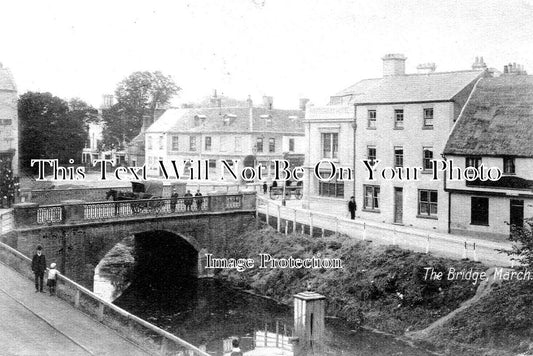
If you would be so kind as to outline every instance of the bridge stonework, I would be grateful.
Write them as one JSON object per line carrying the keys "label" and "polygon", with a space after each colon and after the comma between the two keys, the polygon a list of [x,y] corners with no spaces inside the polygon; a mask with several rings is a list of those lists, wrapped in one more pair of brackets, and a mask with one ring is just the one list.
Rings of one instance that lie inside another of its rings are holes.
{"label": "bridge stonework", "polygon": [[[157,216],[150,216],[119,218],[100,221],[86,221],[80,220],[70,223],[28,226],[22,222],[34,216],[36,206],[29,203],[15,210],[15,230],[0,239],[28,256],[33,255],[37,245],[42,245],[48,264],[56,262],[60,271],[70,278],[91,289],[93,284],[94,268],[112,247],[126,237],[131,235],[156,231],[163,231],[171,233],[188,242],[199,253],[198,276],[208,275],[202,262],[205,253],[212,253],[217,256],[227,256],[227,242],[255,225],[255,194],[243,194],[240,209],[227,211],[213,211]],[[72,216],[79,215],[80,205],[74,206],[69,204],[64,206],[63,214],[70,209]],[[216,206],[216,201],[222,198],[213,198],[212,206]]]}

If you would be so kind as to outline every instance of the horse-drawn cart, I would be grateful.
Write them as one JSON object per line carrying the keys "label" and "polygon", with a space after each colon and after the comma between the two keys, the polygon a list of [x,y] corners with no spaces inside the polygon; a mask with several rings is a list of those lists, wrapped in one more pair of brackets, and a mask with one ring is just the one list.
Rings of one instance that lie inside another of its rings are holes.
{"label": "horse-drawn cart", "polygon": [[[110,189],[106,194],[106,200],[108,200],[111,196],[115,202],[120,201],[131,201],[130,206],[132,213],[136,214],[145,211],[152,213],[158,213],[163,207],[166,201],[162,200],[163,190],[163,183],[159,181],[146,181],[144,182],[131,182],[132,186],[132,192],[126,192]],[[118,206],[114,208],[117,210]]]}
{"label": "horse-drawn cart", "polygon": [[303,193],[303,186],[301,181],[295,182],[287,181],[285,186],[272,186],[270,189],[270,199],[278,199],[285,194],[285,200],[288,200],[292,198],[299,200],[302,199]]}

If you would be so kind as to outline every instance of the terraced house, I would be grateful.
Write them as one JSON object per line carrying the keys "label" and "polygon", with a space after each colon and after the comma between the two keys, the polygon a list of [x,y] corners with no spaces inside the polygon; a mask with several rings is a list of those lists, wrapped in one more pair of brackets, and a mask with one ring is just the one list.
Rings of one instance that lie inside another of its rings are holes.
{"label": "terraced house", "polygon": [[446,191],[450,198],[450,216],[449,220],[451,232],[490,237],[500,240],[505,238],[510,234],[512,225],[523,227],[524,219],[533,218],[533,77],[515,71],[516,67],[512,65],[504,69],[504,74],[496,78],[485,78],[479,81],[471,97],[453,129],[444,151],[446,158],[459,167],[473,166],[498,167],[503,173],[503,177],[497,181],[449,181],[446,185]]}
{"label": "terraced house", "polygon": [[[157,176],[162,174],[158,166],[158,160],[170,161],[199,160],[209,160],[210,171],[218,169],[221,159],[234,159],[244,161],[246,157],[252,157],[256,164],[261,164],[266,167],[270,166],[271,159],[281,159],[288,156],[296,157],[301,156],[303,162],[304,148],[303,110],[285,110],[273,108],[273,101],[271,97],[264,97],[262,106],[254,107],[252,100],[248,98],[247,107],[225,107],[221,106],[201,108],[169,109],[154,123],[145,131],[145,149],[149,175]],[[303,101],[301,108],[305,106]]]}
{"label": "terraced house", "polygon": [[[444,189],[444,180],[431,180],[432,159],[440,159],[450,132],[476,83],[489,72],[482,58],[477,58],[471,70],[436,72],[434,63],[419,65],[417,74],[405,74],[405,57],[400,54],[390,54],[383,57],[383,77],[363,80],[333,95],[328,105],[322,107],[310,106],[306,113],[306,137],[309,153],[306,165],[310,166],[323,159],[333,160],[338,167],[351,168],[355,173],[353,181],[340,181],[336,179],[327,182],[321,181],[312,174],[307,175],[309,185],[304,189],[307,199],[322,200],[347,201],[352,195],[356,197],[358,217],[393,224],[399,224],[443,231],[448,230],[448,195]],[[421,173],[418,180],[384,179],[378,174],[383,167],[401,168],[420,167]],[[380,162],[373,167],[378,175],[371,181],[363,159]],[[328,167],[324,166],[324,177],[329,174]]]}

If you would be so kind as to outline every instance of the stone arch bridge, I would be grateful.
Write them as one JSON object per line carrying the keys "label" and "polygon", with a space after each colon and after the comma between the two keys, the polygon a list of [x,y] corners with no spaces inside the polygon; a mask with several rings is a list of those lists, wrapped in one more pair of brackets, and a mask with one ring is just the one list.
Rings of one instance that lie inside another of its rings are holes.
{"label": "stone arch bridge", "polygon": [[[199,198],[155,199],[148,201],[98,202],[89,203],[81,201],[64,201],[60,204],[48,205],[39,205],[35,203],[22,203],[14,206],[14,215],[15,229],[10,233],[2,236],[2,240],[26,255],[32,256],[37,245],[42,245],[48,263],[55,262],[62,273],[84,285],[92,288],[94,268],[110,249],[127,236],[136,235],[148,239],[163,235],[176,237],[193,249],[199,258],[190,267],[190,273],[200,276],[207,275],[201,260],[207,252],[220,256],[228,256],[228,241],[239,235],[255,223],[256,199],[255,192],[241,192],[236,194],[210,195]],[[178,250],[176,258],[181,258]],[[160,232],[152,236],[151,232]]]}

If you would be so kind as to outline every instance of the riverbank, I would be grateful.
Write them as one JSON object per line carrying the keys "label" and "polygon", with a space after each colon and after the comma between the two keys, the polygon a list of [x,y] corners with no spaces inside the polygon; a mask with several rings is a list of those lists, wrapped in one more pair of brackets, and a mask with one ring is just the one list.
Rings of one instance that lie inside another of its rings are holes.
{"label": "riverbank", "polygon": [[[394,246],[378,246],[341,236],[337,237],[313,238],[300,234],[287,236],[277,233],[268,226],[258,231],[248,232],[232,242],[236,245],[229,249],[237,252],[236,258],[257,258],[258,254],[267,253],[274,258],[311,258],[318,255],[322,258],[341,259],[344,268],[334,269],[295,268],[291,269],[252,268],[239,272],[233,269],[221,270],[217,276],[228,280],[235,286],[273,299],[286,304],[292,303],[292,296],[308,287],[327,297],[327,315],[343,318],[354,327],[363,326],[403,337],[413,331],[424,329],[458,308],[474,296],[482,280],[473,278],[488,269],[479,263],[441,258],[430,255],[406,251]],[[494,332],[498,324],[513,333],[511,318],[516,315],[501,300],[510,296],[514,289],[504,283],[501,287],[496,287],[494,292],[488,291],[484,297],[432,331],[422,342],[426,347],[450,354],[459,355],[482,354],[491,349],[498,350],[494,355],[513,350],[527,334],[527,323],[532,320],[529,310],[521,313],[529,318],[521,323],[511,338],[516,345],[504,342],[505,335],[496,336]],[[522,283],[519,295],[526,293],[527,287]],[[443,273],[441,279],[429,278]],[[524,301],[518,300],[515,305],[523,305]],[[486,303],[493,303],[490,308]]]}

